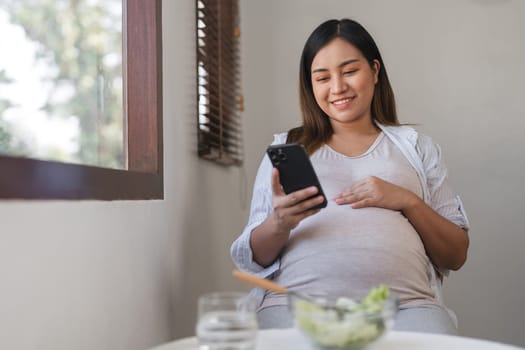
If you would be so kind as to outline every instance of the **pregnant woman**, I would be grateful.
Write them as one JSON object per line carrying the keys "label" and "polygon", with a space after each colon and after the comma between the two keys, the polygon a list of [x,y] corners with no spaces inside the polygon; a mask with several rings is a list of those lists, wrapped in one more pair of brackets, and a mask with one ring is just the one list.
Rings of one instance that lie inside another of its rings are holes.
{"label": "pregnant woman", "polygon": [[[345,296],[357,298],[366,294],[374,286],[384,283],[399,297],[400,306],[394,329],[453,334],[457,333],[453,314],[443,304],[439,293],[442,279],[449,271],[459,269],[466,260],[468,245],[468,221],[459,197],[453,193],[447,181],[447,171],[442,161],[440,149],[430,138],[399,122],[396,113],[394,96],[381,55],[372,37],[359,23],[349,19],[325,21],[311,33],[304,47],[300,62],[300,104],[302,112],[302,125],[287,132],[275,135],[273,144],[296,142],[305,145],[329,203],[325,209],[312,209],[324,200],[315,186],[287,194],[282,191],[278,172],[266,157],[262,160],[255,181],[249,220],[243,232],[232,244],[231,251],[233,260],[239,269],[272,279],[292,291],[323,296]],[[279,328],[293,326],[285,295],[259,291],[261,298],[258,315],[260,328]]]}

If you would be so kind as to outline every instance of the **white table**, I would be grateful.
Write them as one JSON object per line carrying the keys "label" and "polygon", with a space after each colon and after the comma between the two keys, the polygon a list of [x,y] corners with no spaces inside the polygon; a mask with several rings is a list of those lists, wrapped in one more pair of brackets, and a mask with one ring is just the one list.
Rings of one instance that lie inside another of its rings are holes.
{"label": "white table", "polygon": [[[381,339],[376,342],[369,345],[365,350],[414,350],[418,349],[431,350],[525,350],[519,347],[509,345],[485,340],[463,337],[423,333],[391,331]],[[256,350],[316,350],[294,327],[289,329],[282,329],[262,330],[258,332]],[[159,346],[150,350],[199,350],[198,343],[195,337],[182,339]]]}

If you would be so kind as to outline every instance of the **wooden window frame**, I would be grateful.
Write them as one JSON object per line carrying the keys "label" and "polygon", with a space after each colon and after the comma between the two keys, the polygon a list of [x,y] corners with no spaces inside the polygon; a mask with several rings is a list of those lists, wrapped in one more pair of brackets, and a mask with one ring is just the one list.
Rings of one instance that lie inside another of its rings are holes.
{"label": "wooden window frame", "polygon": [[163,199],[163,151],[162,128],[162,49],[161,0],[124,0],[126,17],[124,21],[126,28],[124,43],[127,58],[123,66],[126,72],[125,93],[126,98],[124,104],[127,111],[127,123],[125,134],[128,143],[125,155],[129,169],[121,170],[17,157],[0,156],[0,199],[93,199],[106,200]]}

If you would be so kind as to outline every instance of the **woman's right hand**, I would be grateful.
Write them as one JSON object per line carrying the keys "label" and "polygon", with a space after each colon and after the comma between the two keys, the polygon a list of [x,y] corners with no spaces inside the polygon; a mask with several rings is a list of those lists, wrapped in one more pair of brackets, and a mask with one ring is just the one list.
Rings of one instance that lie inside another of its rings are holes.
{"label": "woman's right hand", "polygon": [[297,226],[303,219],[317,213],[321,209],[311,209],[323,201],[323,196],[316,195],[319,191],[315,186],[296,191],[287,195],[282,188],[279,178],[279,173],[277,169],[273,167],[272,174],[272,202],[273,210],[269,216],[258,226],[254,228],[250,236],[250,246],[252,250],[254,261],[263,267],[267,267],[274,263],[288,240],[291,230]]}
{"label": "woman's right hand", "polygon": [[287,195],[282,188],[279,177],[279,173],[277,169],[273,167],[272,174],[272,200],[273,210],[272,214],[275,226],[276,233],[281,234],[289,235],[290,231],[294,228],[304,219],[319,212],[321,209],[311,209],[315,206],[323,202],[323,195],[314,196],[319,192],[317,187],[313,186],[293,192]]}

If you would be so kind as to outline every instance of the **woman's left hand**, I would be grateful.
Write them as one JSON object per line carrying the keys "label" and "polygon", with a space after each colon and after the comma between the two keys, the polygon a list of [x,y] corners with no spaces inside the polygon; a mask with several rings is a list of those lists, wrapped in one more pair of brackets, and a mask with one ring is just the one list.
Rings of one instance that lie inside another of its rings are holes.
{"label": "woman's left hand", "polygon": [[385,181],[374,176],[370,176],[357,182],[351,186],[346,188],[338,195],[332,199],[339,205],[349,204],[353,208],[378,207],[402,212],[415,229],[421,238],[428,255],[435,266],[445,269],[457,270],[464,264],[469,243],[468,235],[466,231],[457,225],[443,217],[426,204],[414,193],[404,188]]}
{"label": "woman's left hand", "polygon": [[369,207],[376,207],[394,210],[402,211],[419,199],[415,194],[408,190],[383,180],[374,176],[369,176],[355,183],[351,186],[345,189],[338,195],[332,198],[339,205],[349,204],[355,209]]}

